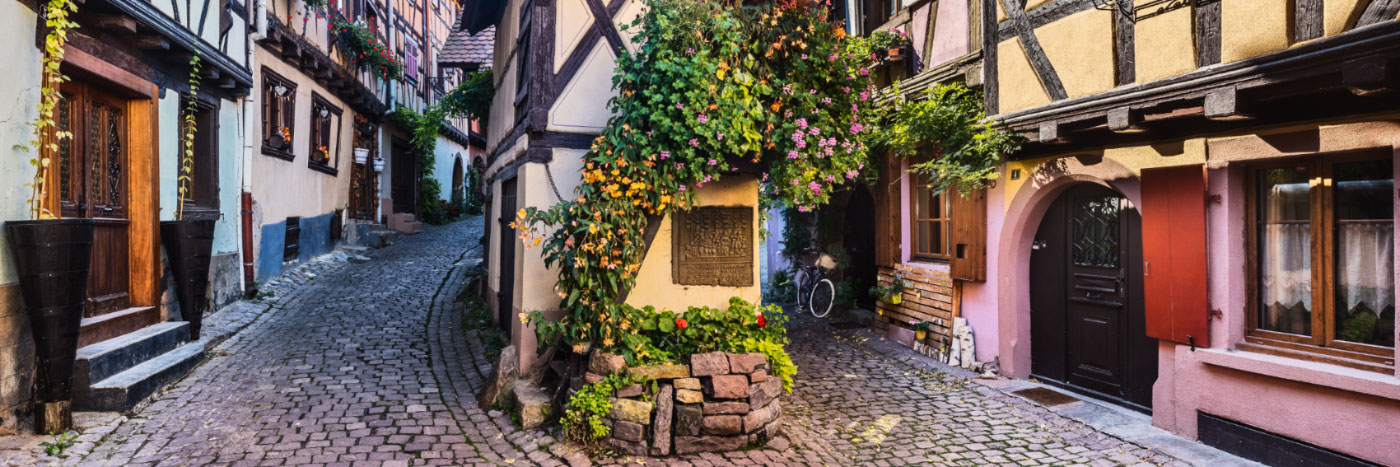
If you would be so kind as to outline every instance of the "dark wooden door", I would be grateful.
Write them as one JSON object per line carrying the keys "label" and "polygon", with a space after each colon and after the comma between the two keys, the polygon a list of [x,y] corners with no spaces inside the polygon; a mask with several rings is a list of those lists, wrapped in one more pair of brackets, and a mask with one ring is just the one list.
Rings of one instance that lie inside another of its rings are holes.
{"label": "dark wooden door", "polygon": [[417,169],[416,158],[406,142],[394,140],[391,146],[392,150],[391,185],[391,196],[393,200],[393,210],[397,213],[408,213],[417,214],[416,207],[417,185]]}
{"label": "dark wooden door", "polygon": [[502,194],[498,221],[499,233],[499,283],[497,295],[498,311],[498,323],[509,337],[511,321],[513,317],[513,300],[515,273],[515,250],[517,242],[515,231],[510,225],[514,220],[516,213],[516,178],[502,182]]}
{"label": "dark wooden door", "polygon": [[[876,238],[874,228],[876,222],[874,200],[866,186],[861,185],[853,188],[846,205],[844,215],[845,228],[842,235],[843,246],[851,259],[850,266],[844,271],[845,279],[854,283],[857,290],[866,290],[875,284],[877,273],[875,249]],[[867,294],[859,293],[857,300],[873,306],[873,299]]]}
{"label": "dark wooden door", "polygon": [[1035,236],[1031,266],[1032,332],[1032,371],[1039,377],[1120,401],[1140,409],[1151,408],[1151,387],[1156,378],[1156,340],[1146,337],[1141,272],[1141,218],[1133,204],[1114,191],[1096,184],[1071,188],[1053,203]]}
{"label": "dark wooden door", "polygon": [[102,92],[97,87],[71,81],[63,86],[56,119],[60,130],[70,132],[71,138],[60,141],[58,156],[60,210],[63,217],[95,218],[94,244],[88,283],[88,303],[84,316],[91,317],[127,308],[130,304],[129,287],[129,223],[126,167],[128,150],[126,100]]}

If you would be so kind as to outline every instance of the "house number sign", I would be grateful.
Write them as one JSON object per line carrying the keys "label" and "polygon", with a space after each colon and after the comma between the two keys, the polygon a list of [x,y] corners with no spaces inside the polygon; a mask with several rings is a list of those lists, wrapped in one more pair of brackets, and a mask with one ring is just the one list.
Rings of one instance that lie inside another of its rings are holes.
{"label": "house number sign", "polygon": [[673,283],[683,285],[729,286],[754,286],[753,269],[754,254],[753,207],[698,207],[687,211],[676,211],[672,217],[673,250],[672,263]]}

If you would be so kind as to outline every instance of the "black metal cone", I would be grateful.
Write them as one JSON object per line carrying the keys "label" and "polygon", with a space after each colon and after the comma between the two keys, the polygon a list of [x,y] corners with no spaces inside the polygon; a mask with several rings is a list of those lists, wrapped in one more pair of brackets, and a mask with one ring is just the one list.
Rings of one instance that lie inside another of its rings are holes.
{"label": "black metal cone", "polygon": [[21,293],[24,299],[36,348],[37,369],[35,398],[40,403],[66,401],[70,399],[75,356],[85,300],[93,241],[94,221],[90,219],[50,219],[34,221],[12,221],[5,223],[19,278]]}
{"label": "black metal cone", "polygon": [[215,224],[213,220],[161,221],[161,243],[165,248],[175,283],[177,298],[183,319],[190,323],[191,338],[195,340],[199,339],[203,315],[208,308],[207,291],[209,282],[208,278]]}

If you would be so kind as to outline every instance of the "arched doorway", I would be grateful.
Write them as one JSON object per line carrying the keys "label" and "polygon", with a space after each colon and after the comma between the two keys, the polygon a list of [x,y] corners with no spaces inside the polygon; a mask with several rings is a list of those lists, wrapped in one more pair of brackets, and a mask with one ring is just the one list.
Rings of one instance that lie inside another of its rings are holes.
{"label": "arched doorway", "polygon": [[845,226],[842,239],[843,246],[850,259],[850,266],[845,272],[846,281],[854,281],[859,302],[866,302],[870,300],[869,294],[862,293],[875,284],[877,272],[875,253],[875,207],[873,198],[868,188],[863,185],[858,185],[850,192],[843,215]]}
{"label": "arched doorway", "polygon": [[463,161],[460,154],[455,154],[452,172],[451,186],[449,187],[449,191],[452,201],[459,209],[465,200],[464,173]]}
{"label": "arched doorway", "polygon": [[1150,411],[1152,386],[1157,376],[1157,342],[1146,336],[1142,284],[1141,217],[1133,203],[1109,187],[1083,182],[1064,191],[1049,207],[1035,235],[1030,267],[1031,334],[1032,374],[1038,378],[1122,403],[1137,410]]}

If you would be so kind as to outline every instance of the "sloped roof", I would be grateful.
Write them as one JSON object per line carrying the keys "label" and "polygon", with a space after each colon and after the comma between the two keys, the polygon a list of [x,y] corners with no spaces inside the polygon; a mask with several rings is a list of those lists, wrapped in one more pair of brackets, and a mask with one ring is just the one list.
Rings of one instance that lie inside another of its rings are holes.
{"label": "sloped roof", "polygon": [[465,8],[459,15],[453,28],[439,56],[439,65],[446,67],[457,67],[471,70],[492,66],[495,32],[495,25],[490,26],[476,34],[472,34],[460,27],[464,17],[471,11]]}

